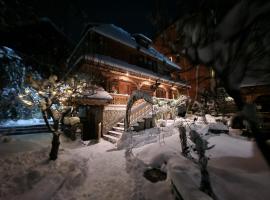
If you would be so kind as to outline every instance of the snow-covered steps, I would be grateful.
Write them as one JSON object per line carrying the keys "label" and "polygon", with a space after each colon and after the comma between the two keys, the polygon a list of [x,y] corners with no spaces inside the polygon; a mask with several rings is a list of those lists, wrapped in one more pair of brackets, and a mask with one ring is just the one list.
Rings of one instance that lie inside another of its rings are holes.
{"label": "snow-covered steps", "polygon": [[[104,139],[113,143],[116,143],[121,137],[123,133],[123,131],[119,131],[115,130],[116,127],[113,127],[113,130],[109,131],[108,132],[107,134],[103,135],[103,137]],[[117,128],[121,128],[121,130],[123,129],[120,127]]]}
{"label": "snow-covered steps", "polygon": [[117,124],[118,127],[123,127],[124,129],[124,123],[122,122],[120,122],[118,123]]}
{"label": "snow-covered steps", "polygon": [[44,124],[42,125],[24,126],[18,126],[4,127],[0,127],[0,135],[14,135],[31,134],[45,133],[49,132],[49,131],[46,125]]}
{"label": "snow-covered steps", "polygon": [[116,143],[118,140],[118,138],[110,135],[109,134],[105,134],[104,136],[103,134],[103,138],[108,141],[112,143]]}
{"label": "snow-covered steps", "polygon": [[124,131],[124,127],[113,127],[113,130],[117,131],[122,132]]}
{"label": "snow-covered steps", "polygon": [[108,132],[108,134],[115,137],[119,139],[122,135],[123,133],[124,132],[114,131],[112,130]]}
{"label": "snow-covered steps", "polygon": [[118,122],[116,126],[111,129],[113,130],[108,131],[108,133],[104,135],[103,136],[104,139],[110,142],[115,143],[120,139],[124,131],[124,123],[122,122]]}

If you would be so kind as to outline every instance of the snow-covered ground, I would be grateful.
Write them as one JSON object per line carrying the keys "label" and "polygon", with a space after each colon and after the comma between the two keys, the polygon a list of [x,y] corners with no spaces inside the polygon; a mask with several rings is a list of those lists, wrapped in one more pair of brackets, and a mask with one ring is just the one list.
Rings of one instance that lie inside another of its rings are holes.
{"label": "snow-covered ground", "polygon": [[[0,199],[45,199],[71,199],[82,200],[86,199],[103,200],[109,199],[122,200],[162,199],[171,200],[175,199],[171,193],[171,178],[183,181],[178,175],[185,173],[195,184],[196,189],[199,185],[200,175],[198,167],[192,162],[182,157],[180,153],[181,148],[177,129],[172,126],[173,121],[168,121],[167,126],[160,130],[156,128],[151,131],[143,131],[132,137],[132,144],[123,143],[122,148],[118,149],[112,144],[101,139],[100,143],[87,146],[77,141],[72,143],[63,138],[58,160],[54,161],[47,161],[51,137],[48,133],[38,136],[13,136],[10,142],[0,144]],[[215,147],[208,151],[209,161],[209,171],[213,189],[219,200],[224,199],[230,200],[251,199],[264,200],[270,198],[270,175],[269,168],[263,159],[254,142],[222,134],[208,138],[209,145],[215,144]],[[152,183],[143,177],[143,171],[153,167],[159,168],[168,173],[166,181]]]}
{"label": "snow-covered ground", "polygon": [[[0,126],[5,127],[19,126],[23,126],[38,125],[45,124],[44,119],[40,119],[35,118],[31,119],[24,119],[14,120],[10,120],[3,122],[0,123]],[[49,121],[51,121],[50,119]]]}

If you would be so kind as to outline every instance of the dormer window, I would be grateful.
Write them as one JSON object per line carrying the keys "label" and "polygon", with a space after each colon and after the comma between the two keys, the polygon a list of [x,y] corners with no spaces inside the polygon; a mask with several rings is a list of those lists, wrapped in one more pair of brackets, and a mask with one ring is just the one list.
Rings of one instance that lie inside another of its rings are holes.
{"label": "dormer window", "polygon": [[140,34],[136,33],[138,34],[133,34],[133,36],[138,44],[141,46],[145,47],[146,48],[150,48],[148,47],[152,44],[152,40],[145,36],[146,35]]}

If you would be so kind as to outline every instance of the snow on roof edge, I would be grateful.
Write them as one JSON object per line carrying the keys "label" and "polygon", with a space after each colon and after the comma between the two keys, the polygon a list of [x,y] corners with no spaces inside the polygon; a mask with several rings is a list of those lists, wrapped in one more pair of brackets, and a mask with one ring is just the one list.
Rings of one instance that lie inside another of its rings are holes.
{"label": "snow on roof edge", "polygon": [[160,79],[179,86],[190,87],[188,84],[183,83],[174,81],[167,78],[163,76],[163,77],[158,76],[155,73],[148,70],[135,65],[133,65],[126,63],[126,62],[115,59],[108,56],[101,55],[97,54],[87,54],[89,55],[80,56],[74,64],[75,65],[77,65],[81,60],[86,59],[102,64],[106,64],[116,68],[129,71],[137,74],[141,74],[147,76],[149,76],[156,79]]}

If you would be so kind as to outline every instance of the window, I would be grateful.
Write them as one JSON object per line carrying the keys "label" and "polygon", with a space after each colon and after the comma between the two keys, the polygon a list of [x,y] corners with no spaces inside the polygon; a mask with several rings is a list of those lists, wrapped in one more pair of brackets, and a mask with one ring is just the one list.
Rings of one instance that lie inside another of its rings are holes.
{"label": "window", "polygon": [[215,76],[215,72],[212,68],[211,70],[211,78],[214,78]]}
{"label": "window", "polygon": [[157,74],[157,63],[158,62],[154,61],[152,63],[152,71],[156,72]]}
{"label": "window", "polygon": [[156,93],[156,97],[161,98],[166,98],[166,91],[162,88],[157,88]]}
{"label": "window", "polygon": [[144,67],[145,65],[144,56],[140,55],[138,55],[136,59],[137,61],[136,60],[136,65],[141,66],[139,67]]}

